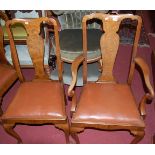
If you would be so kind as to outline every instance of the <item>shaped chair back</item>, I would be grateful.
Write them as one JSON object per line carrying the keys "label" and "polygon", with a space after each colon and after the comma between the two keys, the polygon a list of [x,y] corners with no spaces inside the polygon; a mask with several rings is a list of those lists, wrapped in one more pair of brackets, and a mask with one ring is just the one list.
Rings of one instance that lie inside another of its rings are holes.
{"label": "shaped chair back", "polygon": [[114,76],[113,75],[113,70],[117,54],[120,42],[120,38],[118,34],[117,33],[119,29],[121,22],[125,19],[137,20],[137,24],[135,37],[133,46],[132,51],[131,61],[129,73],[128,78],[128,84],[132,84],[131,83],[133,76],[135,66],[134,57],[135,59],[137,53],[138,43],[140,35],[141,30],[142,20],[140,16],[138,16],[130,14],[112,15],[108,14],[96,13],[97,14],[86,15],[83,19],[82,23],[83,29],[83,50],[85,59],[84,63],[83,78],[85,84],[87,81],[87,43],[87,29],[86,31],[87,26],[87,22],[95,18],[101,20],[103,25],[102,27],[104,32],[101,37],[100,42],[102,58],[101,60],[102,66],[102,73],[98,80],[98,82],[116,82],[116,80]]}
{"label": "shaped chair back", "polygon": [[27,37],[26,41],[28,49],[29,54],[32,60],[33,65],[35,70],[35,79],[43,79],[41,80],[49,79],[49,78],[46,72],[45,73],[44,62],[44,52],[45,52],[44,48],[45,42],[44,43],[44,38],[41,33],[41,27],[43,23],[45,24],[54,25],[54,30],[56,46],[57,65],[59,69],[58,68],[59,72],[58,74],[59,76],[59,80],[62,80],[61,64],[60,53],[59,44],[59,40],[57,24],[55,21],[55,20],[47,18],[48,17],[41,17],[43,18],[33,19],[14,19],[7,22],[7,33],[8,31],[10,41],[11,49],[13,60],[14,65],[18,73],[18,75],[21,81],[25,81],[21,72],[20,65],[16,48],[12,35],[11,28],[13,25],[18,23],[23,25],[27,33]]}

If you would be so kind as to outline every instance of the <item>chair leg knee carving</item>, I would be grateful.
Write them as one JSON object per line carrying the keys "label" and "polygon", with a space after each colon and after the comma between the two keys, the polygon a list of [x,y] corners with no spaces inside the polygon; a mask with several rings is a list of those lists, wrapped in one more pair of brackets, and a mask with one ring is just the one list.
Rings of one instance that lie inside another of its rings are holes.
{"label": "chair leg knee carving", "polygon": [[145,131],[131,131],[131,135],[132,134],[136,137],[132,140],[131,144],[135,144],[139,142],[141,140],[142,140],[145,134]]}
{"label": "chair leg knee carving", "polygon": [[20,143],[21,145],[22,141],[19,135],[15,132],[13,128],[15,127],[15,124],[3,124],[3,127],[8,134],[12,136],[16,139],[17,139],[19,145]]}

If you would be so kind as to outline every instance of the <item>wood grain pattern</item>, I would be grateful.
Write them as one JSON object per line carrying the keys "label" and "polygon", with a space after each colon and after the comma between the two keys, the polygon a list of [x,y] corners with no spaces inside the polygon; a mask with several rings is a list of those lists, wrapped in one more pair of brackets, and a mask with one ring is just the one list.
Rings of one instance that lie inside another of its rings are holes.
{"label": "wood grain pattern", "polygon": [[62,71],[60,55],[59,41],[57,29],[56,24],[57,26],[57,24],[54,19],[50,19],[45,17],[41,17],[43,18],[33,19],[34,20],[28,19],[15,19],[7,22],[7,30],[9,35],[9,39],[11,40],[10,44],[12,44],[11,51],[12,49],[13,57],[13,63],[15,63],[15,65],[21,80],[22,82],[23,78],[21,72],[19,69],[19,64],[18,57],[15,46],[14,45],[14,41],[12,37],[11,38],[12,34],[10,30],[10,26],[15,24],[20,23],[24,26],[28,35],[26,40],[29,52],[34,66],[35,72],[35,78],[37,79],[39,78],[44,79],[48,79],[47,73],[45,72],[44,67],[44,62],[43,64],[44,58],[43,60],[44,52],[44,43],[43,39],[40,34],[40,24],[44,22],[42,21],[49,23],[49,25],[54,25],[55,31],[54,30],[56,40],[56,48],[57,64],[59,72],[58,71],[59,77],[59,79],[63,80],[62,79]]}
{"label": "wood grain pattern", "polygon": [[105,32],[102,36],[100,40],[101,51],[102,55],[102,63],[103,69],[102,67],[103,72],[98,81],[100,82],[109,81],[114,82],[116,81],[114,77],[113,76],[113,69],[117,53],[119,44],[119,37],[117,33],[118,30],[121,22],[125,19],[137,20],[138,23],[133,47],[132,54],[131,66],[129,74],[128,83],[131,84],[131,81],[133,77],[134,63],[133,59],[135,58],[137,51],[138,43],[140,35],[142,20],[140,16],[133,15],[129,14],[113,15],[98,13],[94,13],[90,15],[86,15],[83,19],[83,49],[85,58],[84,65],[84,81],[86,84],[87,70],[86,63],[87,65],[87,32],[86,30],[88,21],[94,18],[100,19],[102,22],[103,31]]}

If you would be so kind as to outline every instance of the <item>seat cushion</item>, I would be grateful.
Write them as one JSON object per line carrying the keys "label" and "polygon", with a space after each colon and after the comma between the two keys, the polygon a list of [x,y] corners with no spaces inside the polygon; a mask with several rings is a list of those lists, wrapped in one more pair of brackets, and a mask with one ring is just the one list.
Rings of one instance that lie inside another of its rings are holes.
{"label": "seat cushion", "polygon": [[131,126],[133,126],[144,127],[144,123],[138,111],[136,103],[131,91],[131,89],[128,85],[122,84],[103,84],[89,83],[84,86],[75,114],[73,116],[72,123],[96,124],[107,125]]}
{"label": "seat cushion", "polygon": [[[16,47],[19,59],[21,65],[32,65],[32,61],[29,54],[27,47],[27,45],[16,45]],[[5,46],[5,51],[6,51],[5,55],[10,64],[12,64],[12,61],[10,49],[10,45],[6,45],[8,46]],[[44,63],[46,65],[48,64],[49,52],[47,44],[45,47]]]}
{"label": "seat cushion", "polygon": [[[27,36],[27,34],[24,27],[21,25],[17,24],[17,25],[12,26],[12,30],[14,38],[14,40],[26,40]],[[9,40],[8,35],[6,29],[6,27],[5,26],[1,27],[3,28],[4,36],[4,40]]]}
{"label": "seat cushion", "polygon": [[9,118],[18,120],[22,119],[26,120],[37,119],[43,120],[47,119],[54,120],[64,120],[66,119],[65,110],[65,105],[63,101],[63,89],[62,85],[58,82],[44,81],[37,81],[35,82],[25,82],[21,84],[14,98],[8,107],[2,118],[3,119],[9,119]]}
{"label": "seat cushion", "polygon": [[4,65],[0,64],[0,96],[4,95],[3,94],[10,86],[17,78],[17,76],[16,71],[12,68],[6,65]]}
{"label": "seat cushion", "polygon": [[[82,29],[66,29],[61,31],[60,30],[59,38],[60,36],[60,40],[61,58],[64,60],[69,61],[73,62],[72,61],[83,52],[82,35]],[[101,56],[100,47],[100,38],[103,32],[98,29],[88,29],[88,60],[90,60],[98,58]],[[55,51],[55,47],[54,45],[54,49]],[[55,43],[52,44],[55,45]]]}

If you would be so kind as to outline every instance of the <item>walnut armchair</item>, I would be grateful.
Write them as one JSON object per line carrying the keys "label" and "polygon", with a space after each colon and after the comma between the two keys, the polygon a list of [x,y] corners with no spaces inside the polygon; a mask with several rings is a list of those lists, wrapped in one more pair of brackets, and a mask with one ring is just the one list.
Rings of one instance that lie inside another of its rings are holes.
{"label": "walnut armchair", "polygon": [[[52,124],[56,127],[63,130],[65,134],[67,144],[69,141],[69,126],[67,116],[65,110],[65,99],[63,86],[61,65],[59,44],[59,40],[57,24],[55,20],[44,17],[36,19],[14,19],[7,22],[7,30],[9,35],[11,50],[13,57],[13,62],[15,63],[15,67],[17,71],[21,83],[13,100],[12,100],[4,114],[2,116],[2,123],[4,128],[7,133],[17,139],[18,143],[22,143],[22,140],[19,135],[15,132],[13,128],[18,124],[24,124],[31,125],[35,124],[39,125],[48,124]],[[22,24],[25,28],[28,35],[27,38],[27,44],[29,51],[29,53],[33,63],[35,71],[35,78],[31,81],[25,81],[20,67],[18,56],[12,36],[12,34],[10,30],[13,25],[18,23]],[[44,39],[40,33],[41,27],[45,25],[45,23],[49,25],[54,25],[54,31],[56,46],[57,65],[59,69],[59,80],[55,81],[49,79],[49,77],[45,71],[44,66]]]}
{"label": "walnut armchair", "polygon": [[[3,113],[1,106],[2,102],[2,98],[5,93],[9,88],[17,79],[18,77],[16,71],[13,66],[10,65],[5,56],[4,41],[4,35],[3,30],[0,24],[0,117]],[[5,22],[9,19],[8,18],[1,10],[0,13],[0,19],[4,20]]]}
{"label": "walnut armchair", "polygon": [[[133,15],[131,14],[113,15],[98,13],[93,14],[84,16],[82,23],[83,25],[83,54],[76,58],[72,65],[72,82],[68,90],[68,96],[72,97],[72,101],[71,112],[72,116],[70,132],[71,134],[80,132],[87,128],[91,128],[107,130],[123,130],[130,131],[135,137],[131,143],[137,143],[144,137],[145,133],[145,127],[144,118],[146,114],[145,107],[146,100],[151,100],[154,96],[154,92],[149,79],[149,69],[147,65],[143,59],[136,56],[138,45],[139,36],[140,36],[142,20],[140,16]],[[127,82],[126,84],[118,83],[113,74],[113,70],[119,45],[119,36],[117,33],[119,29],[120,23],[127,18],[137,21],[137,24],[135,37],[130,64],[129,72]],[[102,57],[102,71],[101,75],[96,82],[87,82],[87,31],[87,27],[86,22],[94,18],[96,18],[101,20],[103,24],[103,31],[105,32],[101,37],[100,42]],[[131,87],[131,83],[133,78],[135,67],[137,65],[141,68],[144,78],[145,84],[147,88],[148,92],[143,96],[138,107],[133,93]],[[79,101],[76,101],[76,95],[74,89],[76,83],[77,77],[77,71],[80,64],[83,64],[83,76],[84,84]],[[79,141],[76,136],[76,142],[79,143]]]}

